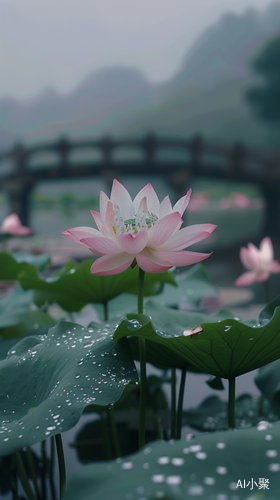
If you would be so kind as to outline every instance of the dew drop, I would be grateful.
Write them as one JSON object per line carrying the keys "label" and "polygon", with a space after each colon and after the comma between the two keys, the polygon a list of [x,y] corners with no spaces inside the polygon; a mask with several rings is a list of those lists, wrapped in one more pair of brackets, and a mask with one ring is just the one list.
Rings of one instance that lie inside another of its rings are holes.
{"label": "dew drop", "polygon": [[215,478],[211,477],[205,477],[203,480],[203,482],[207,485],[214,485],[216,481],[215,482]]}
{"label": "dew drop", "polygon": [[216,448],[219,449],[224,449],[226,446],[226,444],[222,442],[218,442],[216,445]]}
{"label": "dew drop", "polygon": [[196,445],[191,445],[189,448],[190,452],[194,453],[199,452],[202,450],[202,446],[198,444]]}
{"label": "dew drop", "polygon": [[155,474],[151,476],[151,478],[152,482],[157,483],[163,483],[165,480],[165,476],[162,474]]}
{"label": "dew drop", "polygon": [[133,468],[134,466],[133,462],[129,461],[131,462],[123,462],[121,465],[121,466],[124,470],[128,470]]}
{"label": "dew drop", "polygon": [[221,475],[223,475],[227,474],[228,471],[226,467],[220,466],[219,465],[216,469],[216,472]]}
{"label": "dew drop", "polygon": [[268,468],[269,468],[269,470],[273,472],[277,472],[280,471],[280,464],[278,463],[274,463],[270,464]]}
{"label": "dew drop", "polygon": [[204,452],[197,452],[195,455],[196,458],[201,460],[205,460],[207,458],[207,454]]}
{"label": "dew drop", "polygon": [[182,483],[182,477],[178,475],[169,475],[171,476],[167,476],[165,482],[169,485],[178,485]]}
{"label": "dew drop", "polygon": [[189,486],[187,490],[188,494],[192,496],[198,496],[203,494],[204,492],[204,490],[202,486],[200,485],[191,485],[193,486]]}
{"label": "dew drop", "polygon": [[162,465],[166,465],[166,464],[170,463],[170,458],[166,456],[162,456],[164,457],[159,457],[157,461],[158,463],[158,464]]}
{"label": "dew drop", "polygon": [[276,457],[278,454],[279,453],[275,450],[267,450],[266,453],[265,453],[267,457],[272,458]]}
{"label": "dew drop", "polygon": [[184,463],[185,462],[183,458],[178,458],[174,457],[173,459],[172,457],[171,463],[175,466],[182,466]]}

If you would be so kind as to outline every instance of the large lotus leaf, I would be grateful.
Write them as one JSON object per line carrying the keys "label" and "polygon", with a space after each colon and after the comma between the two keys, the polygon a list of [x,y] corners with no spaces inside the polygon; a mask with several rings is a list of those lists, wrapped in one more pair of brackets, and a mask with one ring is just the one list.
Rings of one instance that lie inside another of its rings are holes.
{"label": "large lotus leaf", "polygon": [[[92,260],[86,260],[80,264],[74,261],[70,261],[57,271],[47,278],[40,275],[35,276],[26,272],[21,273],[19,277],[21,285],[25,289],[35,289],[34,300],[39,307],[46,302],[51,303],[56,302],[64,309],[68,311],[78,311],[88,303],[104,303],[121,294],[129,291],[138,284],[138,267],[128,269],[122,273],[116,275],[100,276],[90,274],[90,268],[93,262]],[[176,285],[169,271],[162,273],[147,273],[145,283],[148,287],[148,296],[151,291],[149,287],[154,284],[167,282]]]}
{"label": "large lotus leaf", "polygon": [[190,308],[196,308],[200,306],[204,297],[214,297],[218,298],[219,293],[219,289],[211,284],[208,274],[204,266],[200,263],[191,267],[191,269],[184,273],[173,275],[175,280],[178,285],[176,289],[171,288],[168,284],[165,286],[163,291],[158,297],[159,303],[169,306],[178,306],[178,304],[182,303]]}
{"label": "large lotus leaf", "polygon": [[31,309],[26,312],[23,316],[18,324],[7,328],[3,328],[0,332],[2,339],[14,338],[14,342],[16,341],[15,338],[34,330],[34,333],[37,334],[36,330],[41,326],[46,325],[49,329],[55,322],[53,319],[48,313],[38,310]]}
{"label": "large lotus leaf", "polygon": [[[190,365],[199,371],[223,378],[230,378],[238,376],[255,369],[280,358],[280,307],[276,307],[270,320],[266,318],[259,323],[253,325],[249,322],[243,323],[237,319],[230,318],[221,320],[214,316],[208,316],[207,323],[203,317],[198,322],[199,314],[197,316],[197,323],[193,325],[193,320],[184,322],[182,311],[171,311],[173,315],[172,320],[168,309],[161,314],[161,325],[167,317],[172,321],[157,327],[155,306],[154,311],[151,315],[153,319],[153,324],[149,316],[134,314],[134,320],[128,315],[129,320],[123,320],[118,327],[114,336],[114,342],[123,336],[142,337],[154,343],[167,348],[162,358],[162,364],[159,359],[160,350],[155,351],[154,356],[159,358],[154,363],[164,368],[168,362],[170,367],[175,366]],[[194,328],[200,326],[202,330],[200,333],[191,332]],[[184,336],[185,329],[189,329],[188,336]],[[169,358],[165,357],[169,350]]]}
{"label": "large lotus leaf", "polygon": [[0,338],[4,339],[5,338],[16,337],[25,333],[44,324],[49,324],[50,327],[53,322],[53,319],[46,313],[39,310],[29,309],[32,302],[32,291],[25,292],[21,288],[17,288],[7,295],[0,299]]}
{"label": "large lotus leaf", "polygon": [[21,334],[20,339],[14,337],[8,338],[4,338],[0,339],[0,360],[6,359],[8,351],[12,349],[19,341],[26,337],[37,335],[46,335],[51,325],[48,323],[40,326],[37,324],[39,323],[35,324],[35,328],[33,328],[26,333]]}
{"label": "large lotus leaf", "polygon": [[78,421],[85,407],[91,403],[106,405],[119,399],[125,386],[131,381],[137,381],[137,376],[127,340],[112,344],[113,329],[103,328],[97,330],[72,323],[63,321],[50,329],[47,336],[34,336],[26,337],[9,351],[6,359],[0,362],[0,417],[1,421],[0,434],[0,455],[7,455],[22,447],[42,441],[48,436],[63,432],[73,427]]}
{"label": "large lotus leaf", "polygon": [[19,251],[13,251],[15,252],[11,252],[11,255],[17,263],[22,264],[20,263],[25,263],[36,266],[37,270],[42,270],[46,268],[51,262],[51,254],[35,254]]}
{"label": "large lotus leaf", "polygon": [[[31,274],[36,274],[36,265],[34,260],[29,260],[26,258],[31,254],[23,254],[20,252],[15,252],[12,254],[5,252],[0,252],[0,280],[16,280],[20,272],[25,271]],[[24,259],[23,256],[23,255],[27,256]]]}
{"label": "large lotus leaf", "polygon": [[261,391],[265,398],[267,398],[270,402],[274,411],[279,415],[280,413],[280,359],[279,359],[261,368],[258,373],[254,380],[257,386]]}
{"label": "large lotus leaf", "polygon": [[[109,301],[107,305],[107,313],[109,319],[114,318],[119,318],[123,317],[127,313],[137,312],[137,299],[134,294],[124,293]],[[101,321],[105,320],[104,319],[104,305],[95,303],[94,308],[97,314]],[[144,298],[144,305],[146,301]]]}
{"label": "large lotus leaf", "polygon": [[[280,483],[280,461],[278,456],[280,445],[280,422],[273,424],[261,421],[257,428],[244,429],[200,435],[188,441],[155,442],[150,444],[134,455],[105,463],[87,465],[74,474],[67,485],[63,500],[105,500],[142,499],[155,500],[159,499],[170,500],[188,500],[196,497],[202,500],[250,500],[275,500],[279,499]],[[269,489],[261,489],[261,483],[266,483]]]}
{"label": "large lotus leaf", "polygon": [[[183,425],[188,425],[201,431],[213,432],[228,429],[228,403],[213,395],[208,397],[200,404],[198,408],[188,410],[184,412],[183,419]],[[261,414],[259,414],[259,398],[250,394],[242,394],[235,400],[236,426],[238,428],[242,428],[255,426],[261,421],[265,419],[271,422],[274,422],[278,420],[277,416],[271,412],[269,403],[266,399],[263,404]]]}
{"label": "large lotus leaf", "polygon": [[[187,367],[188,371],[202,372],[206,372],[191,365],[182,353],[178,349],[178,343],[171,350],[169,343],[165,341],[159,341],[160,338],[169,338],[179,337],[178,332],[182,331],[182,323],[184,328],[193,328],[202,322],[207,320],[214,321],[222,320],[230,315],[230,312],[222,311],[217,315],[212,317],[200,312],[188,312],[170,309],[163,306],[154,300],[149,300],[145,307],[145,311],[152,319],[152,324],[147,316],[139,316],[135,313],[125,315],[129,320],[127,324],[129,330],[125,330],[128,336],[133,356],[135,360],[139,360],[138,333],[142,334],[143,330],[138,328],[140,325],[137,320],[150,323],[153,331],[155,333],[154,323],[157,327],[156,331],[159,336],[154,338],[147,333],[146,340],[146,361],[162,369],[168,369],[172,367],[179,368]],[[123,321],[118,327],[115,335],[119,335],[120,328],[125,327],[125,323]],[[132,318],[136,318],[135,322]]]}
{"label": "large lotus leaf", "polygon": [[22,288],[17,288],[10,293],[4,296],[0,300],[0,329],[6,328],[8,327],[17,325],[22,319],[29,309],[32,302],[32,291],[26,292],[21,289]]}
{"label": "large lotus leaf", "polygon": [[[167,380],[161,378],[154,375],[147,376],[146,386],[147,384],[147,391],[146,404],[148,409],[157,410],[167,409],[168,405],[165,392],[162,389],[162,384]],[[124,390],[121,397],[114,405],[115,413],[120,412],[126,412],[132,409],[139,409],[140,393],[140,386],[135,386],[135,384],[129,384]],[[100,405],[92,404],[85,407],[84,413],[99,413],[105,410]]]}

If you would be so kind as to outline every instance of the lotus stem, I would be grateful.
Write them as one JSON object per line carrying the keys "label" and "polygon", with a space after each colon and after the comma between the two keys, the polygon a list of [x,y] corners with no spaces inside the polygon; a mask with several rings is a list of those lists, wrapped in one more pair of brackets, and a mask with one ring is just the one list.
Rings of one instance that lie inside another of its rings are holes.
{"label": "lotus stem", "polygon": [[119,440],[118,435],[117,427],[115,419],[115,412],[114,407],[112,404],[108,409],[109,418],[110,422],[111,432],[114,450],[115,454],[115,458],[118,458],[122,456],[122,454]]}
{"label": "lotus stem", "polygon": [[183,410],[183,403],[185,387],[186,378],[186,374],[187,372],[186,367],[183,367],[181,373],[181,377],[179,393],[178,401],[177,418],[176,439],[181,439],[182,418]]}
{"label": "lotus stem", "polygon": [[[140,368],[140,378],[141,382],[140,389],[140,396],[139,419],[139,440],[138,438],[139,450],[145,445],[145,431],[146,409],[146,356],[145,339],[140,337],[139,338],[139,346]],[[138,295],[138,314],[143,314],[144,307],[143,306],[143,299],[144,297],[143,293],[143,289],[145,273],[140,267],[139,269]]]}
{"label": "lotus stem", "polygon": [[264,397],[262,393],[261,393],[258,400],[258,414],[259,416],[263,415],[263,403]]}
{"label": "lotus stem", "polygon": [[14,455],[12,455],[11,460],[11,480],[10,484],[12,495],[12,500],[18,500],[18,486],[17,469],[16,456]]}
{"label": "lotus stem", "polygon": [[50,486],[52,498],[52,500],[56,500],[56,495],[54,481],[54,476],[53,478],[54,470],[54,465],[55,445],[55,440],[54,436],[51,436],[51,450],[50,461],[49,470],[50,482]]}
{"label": "lotus stem", "polygon": [[108,431],[108,425],[107,414],[103,411],[100,416],[101,420],[101,424],[103,443],[103,449],[105,456],[104,458],[107,460],[112,460],[113,458],[113,453],[111,445],[111,442],[109,438]]}
{"label": "lotus stem", "polygon": [[46,500],[46,472],[47,466],[46,447],[46,443],[44,439],[41,443],[41,452],[42,458],[41,477],[41,486],[42,496],[43,500]]}
{"label": "lotus stem", "polygon": [[175,435],[176,429],[176,368],[171,368],[171,439],[175,439],[176,433]]}
{"label": "lotus stem", "polygon": [[29,447],[27,445],[26,449],[26,453],[27,461],[30,473],[36,494],[38,498],[40,498],[40,494],[38,485],[37,480],[37,478],[35,466],[33,458],[32,453]]}
{"label": "lotus stem", "polygon": [[58,462],[59,466],[59,470],[60,490],[60,498],[61,498],[64,491],[66,480],[65,460],[64,457],[63,445],[62,441],[61,434],[56,434],[55,437],[56,446],[57,450]]}
{"label": "lotus stem", "polygon": [[37,499],[30,485],[24,466],[21,456],[19,452],[15,452],[17,453],[15,454],[17,467],[18,475],[22,484],[22,486],[29,500],[37,500]]}
{"label": "lotus stem", "polygon": [[229,383],[228,398],[228,422],[229,428],[236,428],[235,409],[235,377],[233,377],[228,379]]}
{"label": "lotus stem", "polygon": [[268,303],[272,300],[271,297],[271,292],[270,288],[269,279],[265,281],[264,282],[264,286],[266,302]]}
{"label": "lotus stem", "polygon": [[109,316],[108,315],[108,302],[106,301],[107,302],[103,302],[104,312],[104,321],[107,321]]}

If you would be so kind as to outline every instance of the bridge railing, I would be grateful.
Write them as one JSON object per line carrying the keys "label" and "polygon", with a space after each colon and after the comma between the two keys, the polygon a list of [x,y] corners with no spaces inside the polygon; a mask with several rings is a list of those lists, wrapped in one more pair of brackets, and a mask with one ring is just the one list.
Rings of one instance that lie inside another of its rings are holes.
{"label": "bridge railing", "polygon": [[[24,224],[28,224],[29,214],[29,202],[30,194],[36,183],[44,179],[53,179],[81,177],[100,176],[111,182],[112,178],[124,175],[159,175],[164,176],[176,192],[176,196],[180,197],[185,193],[186,183],[190,184],[190,179],[196,177],[205,177],[215,179],[224,179],[254,184],[259,187],[266,202],[266,219],[264,230],[268,234],[280,232],[280,167],[279,154],[268,154],[248,148],[240,142],[230,146],[206,141],[200,134],[190,139],[178,138],[160,138],[153,134],[149,134],[142,138],[120,138],[104,137],[100,139],[83,139],[74,141],[63,138],[51,143],[32,146],[18,144],[13,148],[0,154],[0,189],[5,190],[8,194],[10,201],[10,210],[18,213]],[[140,151],[142,160],[137,161],[129,158],[115,159],[115,153],[126,148]],[[85,150],[100,152],[99,159],[92,159],[72,161],[71,154]],[[40,155],[52,153],[56,161],[39,163],[36,159]],[[172,154],[162,158],[158,153],[169,150],[175,152],[184,152],[179,158],[172,159]],[[8,160],[13,168],[4,170],[3,166]]]}

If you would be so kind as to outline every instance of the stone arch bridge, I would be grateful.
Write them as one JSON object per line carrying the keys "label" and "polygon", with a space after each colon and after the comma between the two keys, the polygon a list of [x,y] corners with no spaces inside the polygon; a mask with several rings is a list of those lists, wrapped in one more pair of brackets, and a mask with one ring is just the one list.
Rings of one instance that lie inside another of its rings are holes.
{"label": "stone arch bridge", "polygon": [[200,177],[247,183],[257,186],[265,200],[266,212],[263,234],[278,237],[280,233],[280,158],[275,154],[267,154],[246,148],[241,142],[229,146],[208,142],[201,136],[196,136],[190,139],[161,138],[149,133],[145,138],[135,139],[131,138],[127,139],[106,137],[100,139],[70,140],[63,138],[51,143],[26,146],[19,144],[7,151],[0,152],[0,191],[4,191],[9,195],[10,211],[18,213],[24,225],[28,225],[31,193],[37,183],[45,179],[50,180],[100,177],[111,183],[114,177],[120,179],[126,175],[158,175],[164,177],[176,192],[177,197],[181,197],[192,179]]}

